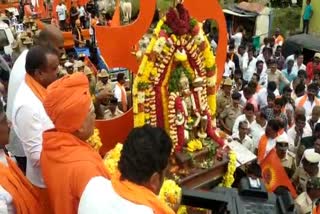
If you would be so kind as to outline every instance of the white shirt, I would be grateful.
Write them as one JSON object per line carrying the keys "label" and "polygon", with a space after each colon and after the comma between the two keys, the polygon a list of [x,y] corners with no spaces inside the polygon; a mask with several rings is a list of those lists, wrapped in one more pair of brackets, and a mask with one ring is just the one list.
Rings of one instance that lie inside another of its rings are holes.
{"label": "white shirt", "polygon": [[262,71],[260,75],[260,79],[259,84],[260,85],[263,87],[267,88],[268,82],[268,75],[266,70],[264,71]]}
{"label": "white shirt", "polygon": [[78,214],[122,214],[126,214],[130,213],[137,214],[153,214],[153,210],[151,208],[144,205],[139,205],[131,202],[123,198],[116,193],[113,188],[111,182],[103,177],[99,176],[100,177],[95,177],[90,180],[82,194],[79,204],[78,210]]}
{"label": "white shirt", "polygon": [[[255,149],[252,139],[247,135],[245,137],[240,143],[250,151],[253,153],[254,153]],[[237,133],[232,135],[232,138],[235,140],[240,140],[239,132]]]}
{"label": "white shirt", "polygon": [[232,131],[233,135],[234,133],[238,133],[239,129],[238,130],[239,124],[241,121],[247,121],[248,123],[248,128],[251,129],[251,126],[255,120],[254,119],[252,123],[251,123],[248,121],[245,115],[246,114],[241,114],[243,115],[238,116],[235,121]]}
{"label": "white shirt", "polygon": [[235,47],[236,49],[241,45],[243,34],[240,32],[238,32],[230,37],[233,39],[234,39]]}
{"label": "white shirt", "polygon": [[[6,113],[8,121],[11,122],[12,120],[12,113],[14,101],[18,90],[25,77],[26,72],[25,70],[26,56],[28,52],[28,50],[24,50],[17,59],[14,64],[10,74],[8,89],[7,108]],[[9,143],[6,147],[14,156],[23,157],[25,156],[23,148],[21,143],[12,130],[10,133]]]}
{"label": "white shirt", "polygon": [[[311,116],[312,112],[312,110],[314,107],[315,105],[316,107],[316,102],[315,100],[311,103],[308,98],[307,98],[303,106],[305,110],[306,114],[306,117]],[[296,108],[298,106],[302,98],[303,100],[304,96],[302,96],[298,98],[295,101]],[[316,96],[315,99],[317,99]]]}
{"label": "white shirt", "polygon": [[[246,51],[243,55],[237,54],[237,55],[239,59],[239,65],[242,72],[245,70],[243,69],[246,69],[248,65],[248,54]],[[247,64],[244,64],[245,63]]]}
{"label": "white shirt", "polygon": [[223,76],[225,77],[229,77],[233,72],[234,74],[235,68],[235,63],[231,60],[228,61],[230,62],[225,62],[225,68]]}
{"label": "white shirt", "polygon": [[266,146],[266,151],[264,157],[265,158],[272,149],[275,148],[276,144],[276,140],[274,139],[270,139],[269,137],[268,142]]}
{"label": "white shirt", "polygon": [[293,68],[294,71],[295,69],[298,73],[299,70],[305,70],[306,72],[306,65],[302,64],[299,66],[298,66],[297,62],[295,62]]}
{"label": "white shirt", "polygon": [[122,93],[122,88],[119,87],[118,84],[115,84],[114,93],[115,98],[117,98],[118,102],[122,102],[122,95],[121,97]]}
{"label": "white shirt", "polygon": [[39,187],[44,188],[45,186],[42,176],[40,166],[40,156],[42,149],[42,135],[44,131],[54,128],[54,126],[52,122],[47,115],[42,103],[32,91],[27,84],[23,80],[23,82],[18,90],[15,101],[13,111],[13,121],[12,121],[14,130],[21,141],[27,158],[27,163],[26,176],[32,184]]}
{"label": "white shirt", "polygon": [[259,125],[255,120],[251,125],[251,129],[250,133],[252,138],[253,144],[255,148],[258,148],[258,145],[261,137],[265,134],[265,130],[267,125],[267,122],[264,127],[261,127],[260,123]]}
{"label": "white shirt", "polygon": [[249,58],[244,58],[243,61],[243,79],[248,82],[251,81],[252,76],[256,69],[256,64],[257,60],[254,56],[250,62],[249,63]]}
{"label": "white shirt", "polygon": [[[0,214],[12,214],[16,213],[15,210],[13,203],[13,199],[11,195],[0,185]],[[4,153],[3,149],[0,149],[0,163],[6,165],[7,167],[7,162],[5,153]]]}
{"label": "white shirt", "polygon": [[[295,129],[295,125],[294,125],[289,129],[288,129],[287,133],[289,141],[289,151],[296,153],[300,143],[296,146],[295,147],[294,141],[295,143],[296,134],[297,134]],[[307,137],[313,136],[312,135],[312,130],[309,123],[307,122],[306,121],[306,125],[303,130],[302,138]],[[301,142],[301,139],[300,140]]]}
{"label": "white shirt", "polygon": [[259,56],[258,54],[257,61],[259,61],[260,60],[264,62],[263,67],[263,68],[262,72],[266,72],[267,70],[267,64],[265,63],[267,63],[263,55],[264,54],[260,54]]}
{"label": "white shirt", "polygon": [[58,19],[59,21],[63,21],[66,20],[66,13],[67,9],[65,5],[63,4],[59,5],[56,6],[56,11],[58,14]]}
{"label": "white shirt", "polygon": [[16,213],[14,207],[13,203],[13,199],[11,195],[0,185],[0,214],[14,214]]}
{"label": "white shirt", "polygon": [[292,55],[289,55],[286,59],[285,63],[286,65],[289,60],[295,61],[295,57],[293,53]]}
{"label": "white shirt", "polygon": [[83,6],[81,6],[78,8],[79,16],[80,17],[86,16],[85,15],[85,10]]}

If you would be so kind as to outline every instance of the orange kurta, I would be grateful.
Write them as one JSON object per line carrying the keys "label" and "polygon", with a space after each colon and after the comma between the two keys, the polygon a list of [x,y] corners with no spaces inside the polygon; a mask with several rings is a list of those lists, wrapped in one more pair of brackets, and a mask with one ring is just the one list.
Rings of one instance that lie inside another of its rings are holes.
{"label": "orange kurta", "polygon": [[98,153],[92,149],[89,145],[70,134],[56,131],[49,131],[44,133],[43,138],[43,150],[41,156],[41,166],[44,180],[47,186],[49,197],[54,213],[76,214],[78,209],[79,202],[83,191],[88,183],[93,177],[100,176],[109,177],[103,164],[102,159]]}
{"label": "orange kurta", "polygon": [[44,180],[47,186],[49,198],[55,214],[76,214],[78,209],[78,205],[83,191],[88,183],[93,177],[100,176],[109,177],[103,164],[103,161],[99,154],[90,147],[90,145],[84,142],[72,134],[81,128],[89,113],[90,106],[92,103],[89,88],[88,80],[85,74],[79,72],[74,74],[66,76],[52,83],[47,89],[47,94],[43,104],[48,115],[54,124],[56,130],[49,130],[43,134],[43,148],[40,161]]}
{"label": "orange kurta", "polygon": [[37,193],[31,184],[19,169],[16,164],[12,162],[9,158],[7,158],[8,166],[0,164],[0,185],[12,196],[14,205],[16,210],[16,214],[35,214],[33,213],[41,214],[39,200]]}

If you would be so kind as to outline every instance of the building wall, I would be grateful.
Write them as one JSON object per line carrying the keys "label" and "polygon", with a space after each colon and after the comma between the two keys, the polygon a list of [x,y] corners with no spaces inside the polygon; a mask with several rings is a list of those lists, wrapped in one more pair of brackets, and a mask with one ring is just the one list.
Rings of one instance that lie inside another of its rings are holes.
{"label": "building wall", "polygon": [[[320,37],[320,4],[320,0],[312,0],[311,3],[313,10],[313,15],[310,21],[309,29],[309,33],[313,34],[319,37]],[[304,0],[303,3],[303,5],[301,13],[301,30],[302,28],[302,21],[304,10],[306,3],[306,1]]]}

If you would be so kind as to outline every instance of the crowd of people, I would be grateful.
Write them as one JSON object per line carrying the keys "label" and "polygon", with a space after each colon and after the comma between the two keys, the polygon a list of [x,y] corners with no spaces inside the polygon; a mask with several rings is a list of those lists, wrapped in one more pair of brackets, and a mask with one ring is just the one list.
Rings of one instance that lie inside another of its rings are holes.
{"label": "crowd of people", "polygon": [[222,83],[217,96],[217,112],[218,126],[227,133],[232,136],[233,140],[238,141],[257,156],[257,160],[261,163],[272,149],[275,149],[282,164],[300,196],[295,200],[300,214],[311,213],[314,200],[320,196],[318,192],[308,186],[308,179],[315,177],[320,177],[319,163],[320,155],[319,147],[320,143],[320,97],[319,90],[320,84],[319,80],[320,74],[320,53],[315,53],[312,59],[304,65],[304,56],[302,52],[298,52],[285,58],[282,54],[282,46],[284,39],[280,32],[278,28],[272,38],[265,38],[260,50],[255,50],[251,44],[246,44],[242,41],[243,31],[239,30],[235,35],[230,36]]}
{"label": "crowd of people", "polygon": [[[116,83],[111,83],[108,71],[104,69],[95,72],[86,62],[85,57],[77,55],[73,52],[66,53],[64,49],[64,39],[61,30],[72,29],[76,46],[81,47],[87,43],[82,40],[81,29],[92,28],[95,11],[92,0],[86,6],[73,4],[68,13],[62,1],[55,10],[58,18],[60,30],[52,25],[40,30],[33,19],[24,19],[25,31],[16,35],[16,40],[12,47],[14,51],[11,58],[2,53],[0,74],[2,98],[0,110],[0,213],[129,213],[173,213],[173,211],[157,198],[164,177],[173,143],[163,130],[147,126],[133,129],[125,141],[119,164],[119,172],[112,176],[104,166],[101,156],[85,142],[93,133],[95,119],[111,119],[119,116],[129,109],[125,74],[120,72],[116,78]],[[320,194],[320,63],[320,53],[316,53],[310,62],[304,65],[304,56],[300,51],[286,58],[282,54],[283,37],[278,28],[273,38],[265,38],[262,46],[257,50],[242,41],[244,31],[240,27],[236,34],[230,35],[222,83],[217,95],[217,126],[256,155],[258,163],[262,162],[271,150],[275,150],[287,174],[299,194],[295,201],[299,214],[311,213]],[[106,19],[103,15],[99,24],[105,25]],[[212,40],[214,48],[217,44]]]}

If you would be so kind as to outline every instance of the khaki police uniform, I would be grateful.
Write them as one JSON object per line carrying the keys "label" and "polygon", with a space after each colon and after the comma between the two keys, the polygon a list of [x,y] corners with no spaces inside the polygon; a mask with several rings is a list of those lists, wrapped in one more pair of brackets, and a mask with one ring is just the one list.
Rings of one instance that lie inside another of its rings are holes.
{"label": "khaki police uniform", "polygon": [[[312,177],[304,170],[303,166],[299,166],[296,171],[292,177],[292,179],[296,184],[296,190],[299,192],[304,192],[306,191],[306,187],[308,180]],[[304,153],[304,157],[308,162],[313,163],[318,163],[319,165],[320,159],[320,154],[317,153],[313,150],[315,149],[306,149]],[[318,171],[316,176],[313,176],[320,178],[320,170],[318,166]]]}
{"label": "khaki police uniform", "polygon": [[120,110],[119,109],[117,106],[116,109],[113,115],[112,113],[109,109],[105,110],[104,115],[104,119],[111,119],[119,116],[123,114],[124,113]]}
{"label": "khaki police uniform", "polygon": [[295,200],[295,204],[297,209],[297,213],[300,214],[305,214],[309,213],[311,214],[313,206],[313,202],[312,201],[308,195],[307,192],[302,192]]}
{"label": "khaki police uniform", "polygon": [[234,107],[231,103],[230,105],[227,105],[222,112],[221,111],[220,117],[224,122],[228,129],[232,130],[233,127],[235,122],[236,118],[242,114],[242,109],[240,105],[238,107]]}

